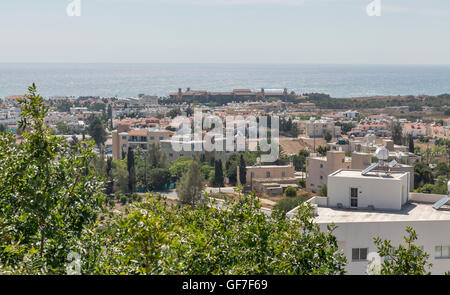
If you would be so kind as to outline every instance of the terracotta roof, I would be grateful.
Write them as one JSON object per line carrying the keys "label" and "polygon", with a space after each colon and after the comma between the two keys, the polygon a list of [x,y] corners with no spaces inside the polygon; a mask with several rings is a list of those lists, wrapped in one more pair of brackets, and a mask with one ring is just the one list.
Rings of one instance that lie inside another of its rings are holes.
{"label": "terracotta roof", "polygon": [[132,129],[134,130],[130,130],[128,134],[134,136],[146,136],[148,131],[143,129]]}

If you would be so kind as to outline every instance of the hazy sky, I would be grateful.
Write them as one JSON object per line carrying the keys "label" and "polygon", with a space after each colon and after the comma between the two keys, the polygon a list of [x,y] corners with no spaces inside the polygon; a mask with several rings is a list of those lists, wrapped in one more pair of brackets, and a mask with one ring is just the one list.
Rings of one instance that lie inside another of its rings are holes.
{"label": "hazy sky", "polygon": [[367,16],[366,7],[372,0],[81,0],[81,17],[69,17],[66,13],[66,6],[73,0],[0,0],[0,62],[122,62],[251,63],[315,63],[450,64],[450,0],[381,0],[381,16]]}

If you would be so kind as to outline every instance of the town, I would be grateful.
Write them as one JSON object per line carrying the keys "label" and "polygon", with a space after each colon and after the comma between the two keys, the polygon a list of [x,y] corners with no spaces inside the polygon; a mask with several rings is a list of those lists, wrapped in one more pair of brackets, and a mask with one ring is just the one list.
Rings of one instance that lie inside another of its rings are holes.
{"label": "town", "polygon": [[[442,274],[450,270],[450,236],[441,234],[450,224],[450,216],[447,184],[450,178],[450,95],[390,96],[351,98],[331,98],[328,94],[312,93],[297,94],[287,89],[235,89],[228,92],[214,92],[179,88],[165,97],[143,94],[132,97],[45,97],[45,105],[49,108],[43,122],[52,135],[72,146],[91,140],[95,143],[95,157],[93,163],[96,172],[105,178],[109,206],[113,210],[124,213],[130,205],[150,195],[163,199],[170,205],[188,204],[195,205],[205,194],[224,208],[227,200],[239,201],[243,193],[254,193],[261,205],[261,210],[270,216],[275,210],[294,218],[297,207],[304,202],[314,207],[314,221],[324,230],[333,223],[337,226],[335,234],[339,250],[347,259],[346,272],[350,274],[367,274],[370,253],[377,253],[377,248],[373,238],[380,237],[400,244],[407,226],[413,227],[418,235],[417,243],[430,255],[431,273]],[[13,135],[17,143],[23,141],[23,131],[20,127],[21,101],[23,94],[3,97],[0,104],[0,131]],[[261,123],[263,117],[269,118],[267,130],[271,144],[277,143],[277,157],[269,162],[265,156],[268,152],[259,146],[264,138],[251,138],[252,124]],[[217,123],[206,123],[209,117],[228,123],[227,116],[235,119],[217,132]],[[192,134],[196,110],[201,112],[200,133]],[[216,148],[209,150],[193,148],[198,144],[203,147],[206,142],[212,142]],[[226,142],[231,137],[232,149],[226,149]],[[180,142],[189,148],[174,148]],[[239,150],[238,141],[243,144]]]}

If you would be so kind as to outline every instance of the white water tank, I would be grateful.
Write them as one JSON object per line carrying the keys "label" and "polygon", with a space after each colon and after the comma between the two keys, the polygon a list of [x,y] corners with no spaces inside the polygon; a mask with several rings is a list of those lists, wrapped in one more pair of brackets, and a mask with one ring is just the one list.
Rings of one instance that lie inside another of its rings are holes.
{"label": "white water tank", "polygon": [[377,148],[374,155],[380,160],[387,161],[389,157],[389,152],[386,148],[382,146]]}

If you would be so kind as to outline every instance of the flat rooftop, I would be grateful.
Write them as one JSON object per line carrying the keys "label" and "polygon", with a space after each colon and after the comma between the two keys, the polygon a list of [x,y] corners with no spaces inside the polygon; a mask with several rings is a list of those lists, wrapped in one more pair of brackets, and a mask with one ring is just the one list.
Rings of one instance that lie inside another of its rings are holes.
{"label": "flat rooftop", "polygon": [[368,179],[372,178],[377,179],[399,179],[406,174],[407,174],[407,172],[395,171],[391,171],[389,175],[388,176],[385,172],[378,170],[369,172],[365,175],[361,175],[362,170],[341,169],[329,175],[330,176],[340,177],[359,178],[363,178]]}
{"label": "flat rooftop", "polygon": [[350,223],[373,222],[386,222],[419,221],[435,221],[437,220],[450,221],[450,205],[445,205],[438,210],[433,209],[431,204],[427,203],[409,202],[403,206],[401,210],[397,211],[379,210],[344,209],[324,207],[318,207],[318,216],[315,217],[314,221],[318,223]]}

